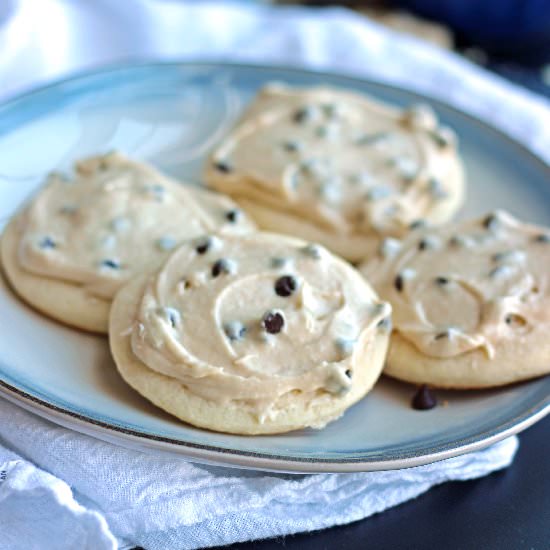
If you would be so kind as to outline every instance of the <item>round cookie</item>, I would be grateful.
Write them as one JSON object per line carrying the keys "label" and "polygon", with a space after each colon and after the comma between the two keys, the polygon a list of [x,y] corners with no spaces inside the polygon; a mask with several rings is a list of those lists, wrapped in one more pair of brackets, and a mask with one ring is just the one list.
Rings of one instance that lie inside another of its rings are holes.
{"label": "round cookie", "polygon": [[412,234],[403,242],[387,239],[381,243],[377,256],[367,262],[360,268],[382,297],[392,303],[394,327],[385,373],[405,381],[447,388],[482,388],[504,385],[550,373],[550,341],[548,337],[550,322],[550,229],[523,224],[504,212],[498,211],[480,219],[458,223],[435,229],[422,229]]}
{"label": "round cookie", "polygon": [[118,369],[125,381],[153,403],[180,419],[197,426],[223,432],[246,434],[280,433],[305,427],[320,428],[340,415],[369,391],[379,376],[383,366],[389,340],[391,307],[380,300],[356,270],[321,247],[279,235],[256,233],[245,236],[214,235],[181,245],[155,274],[135,278],[117,294],[111,310],[109,335],[112,354]]}
{"label": "round cookie", "polygon": [[407,110],[396,109],[355,93],[328,88],[295,89],[279,85],[269,85],[262,90],[233,131],[212,154],[205,168],[205,182],[211,187],[229,195],[245,209],[261,228],[319,242],[350,261],[359,261],[371,252],[383,236],[403,237],[412,225],[424,222],[439,224],[448,221],[462,204],[464,191],[463,170],[457,151],[456,138],[451,129],[439,126],[436,116],[427,106],[415,106]]}
{"label": "round cookie", "polygon": [[11,285],[24,300],[48,316],[76,327],[95,332],[107,333],[110,304],[116,291],[133,276],[157,267],[181,241],[214,231],[241,233],[253,230],[255,226],[229,198],[183,185],[164,176],[151,167],[128,159],[116,153],[106,155],[90,158],[76,164],[74,178],[70,179],[59,174],[50,174],[46,184],[10,222],[3,233],[1,244],[1,257],[4,271]]}

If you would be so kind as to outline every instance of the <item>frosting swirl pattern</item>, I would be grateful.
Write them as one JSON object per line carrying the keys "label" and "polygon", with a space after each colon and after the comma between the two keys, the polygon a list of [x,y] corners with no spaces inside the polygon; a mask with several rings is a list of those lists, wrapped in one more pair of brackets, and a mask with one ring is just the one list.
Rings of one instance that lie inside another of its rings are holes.
{"label": "frosting swirl pattern", "polygon": [[223,231],[240,233],[252,230],[254,226],[230,199],[179,184],[146,165],[127,159],[121,155],[113,153],[81,161],[76,164],[76,176],[73,180],[55,172],[49,177],[46,185],[20,215],[18,259],[21,267],[31,273],[80,285],[92,295],[107,300],[111,300],[119,287],[137,273],[155,268],[182,241],[209,231]]}
{"label": "frosting swirl pattern", "polygon": [[[373,347],[388,342],[391,306],[380,301],[358,272],[320,246],[276,235],[257,233],[245,236],[213,235],[188,242],[175,251],[156,274],[148,279],[142,292],[130,335],[132,352],[148,368],[182,382],[188,392],[220,404],[239,402],[263,419],[277,417],[277,399],[292,392],[296,399],[310,402],[327,395],[344,402],[354,382],[356,369],[381,368],[363,364]],[[365,394],[366,387],[354,400]]]}
{"label": "frosting swirl pattern", "polygon": [[425,229],[415,232],[401,243],[390,238],[382,242],[377,257],[365,264],[362,270],[383,298],[390,301],[394,308],[394,330],[427,356],[442,358],[454,357],[480,348],[490,360],[495,357],[503,343],[515,341],[519,349],[537,345],[545,339],[550,323],[550,230],[521,223],[505,212],[497,211],[481,219],[455,224],[434,230]]}
{"label": "frosting swirl pattern", "polygon": [[456,137],[449,128],[440,127],[434,113],[428,107],[418,106],[402,111],[368,99],[357,94],[325,88],[293,89],[278,85],[270,85],[263,89],[232,134],[215,151],[206,170],[206,180],[211,186],[232,196],[237,200],[243,199],[304,219],[328,231],[343,235],[404,235],[412,224],[425,220],[435,223],[445,221],[461,202],[462,190],[462,171],[456,150]]}

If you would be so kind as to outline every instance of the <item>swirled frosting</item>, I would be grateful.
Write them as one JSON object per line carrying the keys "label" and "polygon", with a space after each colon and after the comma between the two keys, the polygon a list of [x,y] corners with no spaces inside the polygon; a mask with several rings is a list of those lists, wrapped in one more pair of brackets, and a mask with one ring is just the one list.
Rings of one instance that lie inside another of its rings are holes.
{"label": "swirled frosting", "polygon": [[137,273],[156,268],[181,241],[212,231],[223,231],[240,233],[252,230],[254,226],[230,199],[179,184],[146,165],[127,159],[121,155],[114,153],[77,162],[75,178],[71,178],[55,173],[50,175],[45,185],[21,214],[19,221],[20,242],[18,256],[20,266],[29,272],[79,285],[96,297],[110,300],[121,285]]}
{"label": "swirled frosting", "polygon": [[403,242],[387,239],[381,243],[378,255],[361,269],[382,297],[392,303],[395,331],[426,355],[434,357],[453,357],[479,348],[484,350],[489,358],[494,358],[501,342],[513,339],[521,346],[535,345],[547,337],[550,323],[550,230],[521,223],[505,212],[498,211],[480,219],[455,224],[434,230],[426,229],[415,232]]}
{"label": "swirled frosting", "polygon": [[150,277],[143,291],[130,336],[132,351],[146,367],[183,382],[188,392],[217,403],[242,402],[261,417],[277,415],[276,402],[280,396],[294,392],[310,402],[320,395],[345,396],[353,383],[354,372],[379,335],[388,336],[390,306],[379,300],[357,271],[321,247],[273,234],[257,233],[241,237],[213,235],[186,243],[174,252],[157,273]]}
{"label": "swirled frosting", "polygon": [[279,211],[292,214],[337,234],[377,234],[402,236],[412,224],[426,219],[434,223],[446,220],[449,210],[456,208],[462,197],[462,170],[457,155],[455,134],[448,128],[439,126],[436,116],[428,106],[415,106],[407,110],[398,110],[353,93],[325,88],[293,89],[280,85],[270,85],[263,89],[240,123],[212,155],[205,176],[208,184],[238,199],[243,198]]}

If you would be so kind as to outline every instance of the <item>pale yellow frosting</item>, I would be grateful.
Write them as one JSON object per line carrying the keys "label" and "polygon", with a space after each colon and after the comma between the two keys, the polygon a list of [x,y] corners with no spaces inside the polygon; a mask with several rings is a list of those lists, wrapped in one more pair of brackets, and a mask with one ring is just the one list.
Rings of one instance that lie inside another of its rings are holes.
{"label": "pale yellow frosting", "polygon": [[547,338],[550,325],[550,230],[521,223],[505,212],[498,211],[481,219],[458,223],[434,230],[426,229],[415,232],[403,242],[387,239],[381,243],[378,256],[364,265],[362,270],[382,297],[392,303],[393,309],[394,330],[425,355],[443,358],[454,357],[478,348],[484,350],[488,358],[494,358],[503,341],[517,340],[518,354],[522,346],[536,346]]}
{"label": "pale yellow frosting", "polygon": [[455,135],[449,128],[440,127],[434,113],[427,107],[417,106],[407,110],[398,110],[354,93],[326,88],[294,89],[279,85],[270,85],[262,90],[239,124],[214,152],[206,169],[205,177],[208,184],[232,196],[237,200],[244,199],[293,215],[339,235],[387,235],[402,236],[412,224],[421,220],[436,222],[444,221],[460,201],[462,194],[462,170],[457,156]]}
{"label": "pale yellow frosting", "polygon": [[241,402],[263,418],[276,416],[276,400],[292,391],[298,399],[310,402],[323,395],[345,396],[353,383],[354,371],[375,344],[380,345],[376,337],[389,331],[390,306],[379,300],[357,271],[321,247],[278,235],[255,233],[244,237],[216,235],[184,244],[176,250],[157,273],[149,279],[142,296],[137,317],[130,328],[132,351],[146,367],[182,382],[188,392],[217,403]]}
{"label": "pale yellow frosting", "polygon": [[110,300],[121,286],[135,274],[155,269],[181,241],[212,231],[239,233],[250,231],[255,227],[230,199],[179,184],[149,166],[128,159],[118,154],[113,153],[78,162],[72,179],[54,172],[22,213],[19,220],[20,241],[18,255],[20,267],[31,273],[79,285],[95,297]]}

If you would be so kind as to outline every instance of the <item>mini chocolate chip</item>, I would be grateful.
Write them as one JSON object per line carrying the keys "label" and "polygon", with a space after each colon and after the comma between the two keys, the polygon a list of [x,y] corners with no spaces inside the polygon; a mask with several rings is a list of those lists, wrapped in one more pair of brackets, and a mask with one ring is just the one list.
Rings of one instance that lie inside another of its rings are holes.
{"label": "mini chocolate chip", "polygon": [[448,339],[451,335],[451,333],[450,329],[447,329],[443,331],[436,334],[434,338],[434,340]]}
{"label": "mini chocolate chip", "polygon": [[519,315],[512,313],[506,315],[505,320],[506,324],[511,325],[512,325],[516,328],[520,328],[525,326],[526,324],[527,326],[527,320],[523,317]]}
{"label": "mini chocolate chip", "polygon": [[158,184],[151,184],[149,185],[145,185],[142,189],[145,193],[149,193],[153,195],[158,201],[162,201],[163,198],[165,193],[165,189],[162,185]]}
{"label": "mini chocolate chip", "polygon": [[276,269],[285,267],[291,263],[291,259],[290,258],[278,257],[272,257],[270,263],[271,267]]}
{"label": "mini chocolate chip", "polygon": [[225,173],[230,173],[232,170],[231,166],[226,162],[224,161],[218,161],[214,163],[214,167],[219,171]]}
{"label": "mini chocolate chip", "polygon": [[365,198],[369,201],[375,201],[380,200],[386,198],[392,194],[391,189],[382,185],[378,185],[370,188],[365,194]]}
{"label": "mini chocolate chip", "polygon": [[436,144],[440,147],[446,147],[450,145],[451,143],[451,139],[447,136],[439,129],[429,132],[430,137],[431,137]]}
{"label": "mini chocolate chip", "polygon": [[110,259],[106,259],[101,262],[102,267],[107,267],[111,269],[118,269],[120,268],[120,264],[116,260]]}
{"label": "mini chocolate chip", "polygon": [[399,240],[389,237],[385,237],[381,242],[379,246],[378,252],[383,258],[394,257],[398,253],[401,247],[401,243]]}
{"label": "mini chocolate chip", "polygon": [[456,235],[452,237],[451,237],[449,241],[450,246],[461,247],[469,247],[471,244],[471,240],[467,237],[460,235]]}
{"label": "mini chocolate chip", "polygon": [[434,199],[443,199],[448,197],[448,193],[444,189],[441,183],[437,178],[431,177],[428,182],[428,190]]}
{"label": "mini chocolate chip", "polygon": [[534,242],[547,244],[550,243],[550,235],[548,234],[543,234],[545,233],[541,234],[540,234],[534,237]]}
{"label": "mini chocolate chip", "polygon": [[324,113],[327,117],[334,117],[337,113],[337,107],[335,104],[331,103],[328,103],[321,105],[321,107]]}
{"label": "mini chocolate chip", "polygon": [[409,225],[409,229],[414,230],[425,227],[426,225],[426,221],[422,219],[419,219],[414,221]]}
{"label": "mini chocolate chip", "polygon": [[297,284],[296,279],[290,275],[286,275],[281,277],[276,280],[274,288],[277,295],[283,297],[287,297],[291,295],[296,290]]}
{"label": "mini chocolate chip", "polygon": [[355,346],[356,342],[357,341],[343,338],[336,338],[335,343],[336,347],[341,354],[345,356],[350,355],[353,353]]}
{"label": "mini chocolate chip", "polygon": [[443,286],[444,286],[450,283],[450,281],[447,277],[439,276],[435,278],[435,281],[438,285]]}
{"label": "mini chocolate chip", "polygon": [[489,272],[489,277],[492,278],[497,278],[504,277],[511,274],[512,270],[512,269],[509,265],[505,264],[506,265],[501,265],[497,267],[496,267]]}
{"label": "mini chocolate chip", "polygon": [[494,262],[501,263],[501,262],[516,263],[523,262],[525,259],[525,252],[518,250],[510,250],[494,254],[492,258]]}
{"label": "mini chocolate chip", "polygon": [[197,245],[195,249],[198,254],[204,254],[208,251],[211,246],[212,243],[210,238],[208,237],[209,238],[205,238],[202,242]]}
{"label": "mini chocolate chip", "polygon": [[293,122],[301,124],[308,121],[312,116],[312,111],[310,107],[304,107],[299,109],[294,113],[293,118]]}
{"label": "mini chocolate chip", "polygon": [[391,331],[392,327],[392,321],[391,316],[389,316],[382,319],[378,322],[376,326],[377,328],[382,330]]}
{"label": "mini chocolate chip", "polygon": [[166,236],[159,238],[156,242],[157,245],[161,250],[166,251],[172,250],[176,245],[177,244],[176,240],[171,237],[167,236]]}
{"label": "mini chocolate chip", "polygon": [[169,322],[172,328],[176,328],[181,320],[181,315],[179,311],[174,308],[168,307],[162,307],[158,309],[158,314],[164,318],[165,320]]}
{"label": "mini chocolate chip", "polygon": [[230,321],[224,325],[224,331],[227,336],[230,340],[235,341],[242,340],[245,335],[247,329],[243,324],[238,321]]}
{"label": "mini chocolate chip", "polygon": [[57,247],[55,246],[57,246],[55,242],[51,237],[47,236],[40,241],[39,246],[40,248],[45,249],[52,249]]}
{"label": "mini chocolate chip", "polygon": [[331,129],[327,126],[321,126],[317,128],[316,127],[315,134],[319,137],[324,138],[329,136],[331,132]]}
{"label": "mini chocolate chip", "polygon": [[490,215],[486,216],[482,222],[483,227],[491,231],[492,231],[496,230],[499,224],[499,221],[498,217],[494,214],[488,214]]}
{"label": "mini chocolate chip", "polygon": [[73,205],[66,205],[62,207],[61,207],[59,211],[61,214],[68,215],[72,215],[76,213],[77,209],[77,207]]}
{"label": "mini chocolate chip", "polygon": [[430,244],[428,240],[427,239],[423,239],[419,241],[418,245],[418,249],[421,251],[423,251],[429,248],[430,248]]}
{"label": "mini chocolate chip", "polygon": [[123,217],[115,217],[117,218],[113,218],[110,222],[110,228],[115,231],[123,231],[128,229],[129,228],[131,224],[129,220]]}
{"label": "mini chocolate chip", "polygon": [[412,407],[416,410],[428,410],[434,408],[437,404],[437,399],[435,395],[431,392],[427,385],[422,385],[415,394],[411,402]]}
{"label": "mini chocolate chip", "polygon": [[270,334],[277,334],[283,329],[285,322],[284,318],[281,312],[275,311],[268,311],[264,316],[261,323],[265,331]]}
{"label": "mini chocolate chip", "polygon": [[345,375],[349,378],[351,379],[352,377],[352,373],[351,369],[347,369],[345,372]]}
{"label": "mini chocolate chip", "polygon": [[238,209],[232,209],[228,211],[225,214],[226,219],[230,222],[233,223],[237,222],[242,212]]}
{"label": "mini chocolate chip", "polygon": [[308,244],[301,249],[304,254],[314,259],[320,259],[321,257],[321,249],[318,245],[312,244]]}
{"label": "mini chocolate chip", "polygon": [[217,277],[221,274],[230,274],[233,270],[231,261],[223,258],[218,260],[213,264],[212,268],[211,273],[213,277]]}
{"label": "mini chocolate chip", "polygon": [[283,149],[288,152],[296,152],[301,149],[301,147],[297,142],[293,141],[285,141],[282,145]]}
{"label": "mini chocolate chip", "polygon": [[373,144],[382,140],[386,138],[388,134],[384,132],[378,132],[371,134],[365,134],[356,139],[355,142],[356,145],[368,145]]}
{"label": "mini chocolate chip", "polygon": [[404,284],[404,279],[402,275],[400,274],[398,275],[397,275],[394,281],[394,285],[397,290],[397,291],[401,292],[403,290]]}

